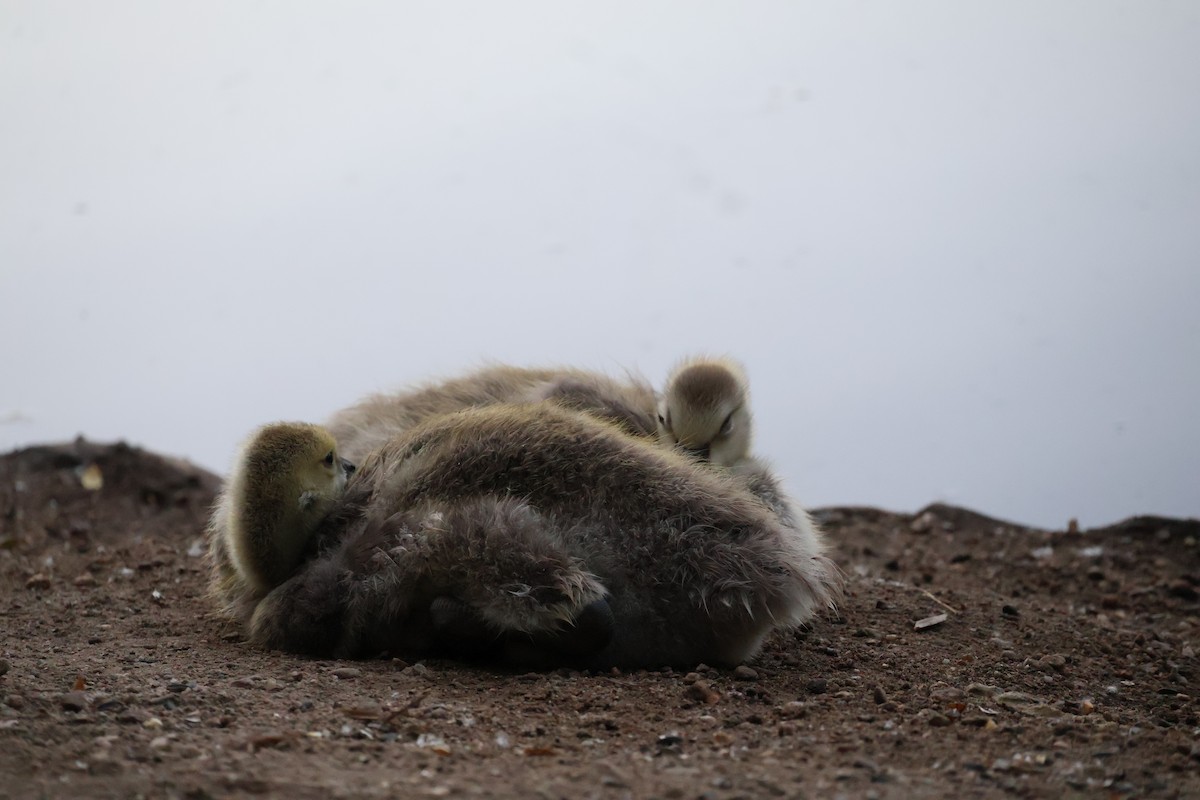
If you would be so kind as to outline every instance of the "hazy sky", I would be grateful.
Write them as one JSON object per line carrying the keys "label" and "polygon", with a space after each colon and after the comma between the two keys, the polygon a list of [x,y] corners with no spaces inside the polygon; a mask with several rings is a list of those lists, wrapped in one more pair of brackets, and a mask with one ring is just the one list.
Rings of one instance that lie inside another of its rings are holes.
{"label": "hazy sky", "polygon": [[772,459],[806,505],[867,504],[908,511],[941,499],[1026,523],[1099,525],[1136,513],[1200,516],[1200,6],[1194,0],[778,3],[54,2],[0,2],[0,448],[73,437],[121,438],[223,471],[238,440],[257,424],[279,418],[321,419],[367,392],[460,372],[486,360],[639,370],[658,384],[679,357],[698,352],[732,353],[749,367],[760,453]]}

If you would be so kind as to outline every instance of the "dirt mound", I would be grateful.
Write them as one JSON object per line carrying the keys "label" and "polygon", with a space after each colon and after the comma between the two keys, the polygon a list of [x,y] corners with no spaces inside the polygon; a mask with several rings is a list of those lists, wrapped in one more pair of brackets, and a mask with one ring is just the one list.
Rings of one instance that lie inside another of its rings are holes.
{"label": "dirt mound", "polygon": [[785,797],[1200,796],[1197,696],[1200,571],[1200,522],[1141,516],[1107,528],[1080,532],[1034,530],[940,504],[908,516],[862,507],[817,511],[849,580],[844,606],[808,629],[776,637],[755,663],[731,672],[699,666],[692,672],[501,674],[444,661],[323,662],[258,651],[208,617],[201,534],[219,480],[208,472],[123,445],[77,443],[33,448],[0,457],[0,771],[0,797],[213,797],[282,794],[297,797],[490,796],[591,797]]}
{"label": "dirt mound", "polygon": [[84,553],[95,544],[124,542],[129,536],[161,535],[169,538],[207,514],[220,483],[219,477],[184,461],[166,458],[122,443],[106,446],[78,439],[68,444],[36,446],[0,456],[0,518],[5,526],[0,546],[33,552],[58,541]]}

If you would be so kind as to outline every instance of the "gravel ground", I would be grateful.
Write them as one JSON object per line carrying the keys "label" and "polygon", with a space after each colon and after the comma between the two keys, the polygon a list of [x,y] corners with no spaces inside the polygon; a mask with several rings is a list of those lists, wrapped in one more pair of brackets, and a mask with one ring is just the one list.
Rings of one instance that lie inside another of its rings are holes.
{"label": "gravel ground", "polygon": [[511,674],[445,661],[321,661],[259,651],[210,616],[204,597],[203,527],[219,478],[200,469],[133,448],[78,442],[0,456],[0,797],[496,797],[643,798],[1200,797],[1199,663],[1200,521],[1139,517],[1099,530],[1037,531],[940,504],[910,515],[857,507],[817,511],[849,582],[844,605],[806,629],[774,637],[757,660],[732,671],[698,665],[691,671]]}

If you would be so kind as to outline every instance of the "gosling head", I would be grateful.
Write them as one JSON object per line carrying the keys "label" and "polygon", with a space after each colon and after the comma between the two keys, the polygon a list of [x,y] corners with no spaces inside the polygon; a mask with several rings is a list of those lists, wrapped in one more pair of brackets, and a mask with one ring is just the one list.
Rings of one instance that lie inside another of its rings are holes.
{"label": "gosling head", "polygon": [[668,380],[658,407],[658,433],[660,441],[680,448],[696,457],[727,468],[748,456],[751,439],[751,416],[749,408],[748,386],[743,369],[735,362],[723,359],[694,359],[686,362],[675,369]]}
{"label": "gosling head", "polygon": [[343,492],[348,477],[356,469],[350,462],[338,456],[336,442],[330,432],[321,426],[308,423],[274,423],[261,427],[244,446],[241,465],[250,484],[284,502],[294,500],[296,509],[305,514],[324,513]]}
{"label": "gosling head", "polygon": [[338,456],[336,441],[324,427],[305,423],[273,423],[260,428],[246,442],[231,474],[227,491],[229,507],[228,542],[235,568],[257,589],[268,589],[287,579],[298,565],[318,525],[342,495],[354,465]]}

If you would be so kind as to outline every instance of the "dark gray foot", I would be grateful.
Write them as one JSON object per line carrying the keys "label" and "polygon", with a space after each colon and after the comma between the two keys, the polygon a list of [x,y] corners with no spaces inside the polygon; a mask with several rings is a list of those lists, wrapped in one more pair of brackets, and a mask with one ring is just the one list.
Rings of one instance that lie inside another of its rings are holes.
{"label": "dark gray foot", "polygon": [[504,648],[504,659],[514,665],[529,668],[550,668],[578,662],[598,653],[606,647],[613,638],[615,627],[614,617],[607,601],[602,598],[586,606],[571,622],[560,623],[556,630],[534,634],[509,633]]}
{"label": "dark gray foot", "polygon": [[587,605],[571,623],[561,623],[556,631],[536,634],[530,637],[535,646],[570,657],[580,657],[592,655],[601,650],[611,641],[614,633],[614,618],[608,603],[604,598]]}
{"label": "dark gray foot", "polygon": [[576,663],[598,653],[606,647],[613,638],[615,627],[614,617],[607,601],[602,599],[589,604],[570,622],[560,623],[555,630],[530,634],[513,631],[495,631],[471,606],[453,597],[443,596],[432,601],[429,612],[433,646],[440,652],[452,657],[474,660],[497,658],[511,665],[532,669],[547,669]]}
{"label": "dark gray foot", "polygon": [[434,643],[437,648],[452,656],[472,659],[485,657],[493,653],[499,646],[501,634],[490,627],[472,607],[455,598],[444,596],[435,599],[430,607],[430,619]]}

